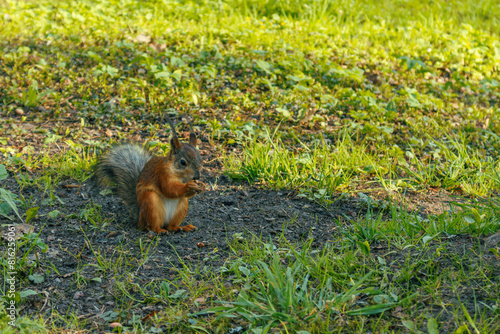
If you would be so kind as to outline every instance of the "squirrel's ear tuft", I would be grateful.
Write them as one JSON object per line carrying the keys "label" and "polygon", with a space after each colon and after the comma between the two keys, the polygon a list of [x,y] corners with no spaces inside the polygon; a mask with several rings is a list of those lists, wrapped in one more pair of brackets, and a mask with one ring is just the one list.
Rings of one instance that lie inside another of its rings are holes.
{"label": "squirrel's ear tuft", "polygon": [[174,153],[175,153],[179,152],[182,147],[182,145],[177,136],[173,136],[170,142],[171,143],[171,147]]}
{"label": "squirrel's ear tuft", "polygon": [[197,142],[197,138],[195,133],[191,131],[189,139],[189,144],[195,147],[196,147]]}
{"label": "squirrel's ear tuft", "polygon": [[192,125],[192,121],[191,120],[188,122],[190,130],[189,144],[193,146],[194,147],[196,147],[197,139],[197,138]]}

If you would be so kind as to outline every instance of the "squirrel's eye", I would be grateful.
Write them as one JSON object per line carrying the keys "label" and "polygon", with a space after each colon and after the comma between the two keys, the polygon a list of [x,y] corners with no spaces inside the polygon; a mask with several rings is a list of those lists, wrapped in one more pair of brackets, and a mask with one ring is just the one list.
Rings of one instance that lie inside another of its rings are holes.
{"label": "squirrel's eye", "polygon": [[186,160],[182,159],[180,161],[181,165],[186,166],[187,165]]}

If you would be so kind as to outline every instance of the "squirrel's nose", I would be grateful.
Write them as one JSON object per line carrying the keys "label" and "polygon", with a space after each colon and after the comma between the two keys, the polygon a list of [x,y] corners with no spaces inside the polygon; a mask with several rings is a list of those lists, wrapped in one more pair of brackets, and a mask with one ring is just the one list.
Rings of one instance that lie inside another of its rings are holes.
{"label": "squirrel's nose", "polygon": [[193,180],[199,180],[200,178],[200,172],[198,171],[196,171],[194,175]]}

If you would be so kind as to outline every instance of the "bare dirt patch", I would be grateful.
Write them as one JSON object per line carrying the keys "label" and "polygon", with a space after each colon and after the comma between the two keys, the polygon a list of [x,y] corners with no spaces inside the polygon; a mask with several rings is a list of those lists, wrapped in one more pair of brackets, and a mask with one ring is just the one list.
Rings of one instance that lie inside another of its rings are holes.
{"label": "bare dirt patch", "polygon": [[[111,195],[100,195],[101,189],[90,181],[78,188],[66,186],[72,182],[68,179],[56,188],[56,192],[65,205],[41,206],[38,217],[33,221],[36,233],[40,232],[39,238],[49,247],[46,253],[38,252],[40,267],[32,267],[31,272],[22,272],[21,290],[32,289],[38,293],[21,306],[21,313],[35,316],[55,310],[63,314],[73,313],[89,322],[90,327],[105,325],[107,312],[120,308],[124,302],[115,283],[125,277],[143,287],[155,280],[167,279],[172,281],[181,280],[177,271],[185,264],[194,268],[206,268],[199,274],[219,268],[232,256],[228,244],[235,238],[248,238],[253,234],[265,240],[275,241],[283,235],[291,243],[301,243],[313,238],[312,248],[323,248],[339,231],[338,221],[345,215],[355,217],[367,212],[357,199],[340,200],[334,206],[327,208],[303,198],[294,197],[291,191],[264,190],[244,184],[236,185],[225,177],[210,177],[203,181],[214,184],[217,180],[218,187],[193,198],[185,221],[198,227],[197,231],[186,233],[171,233],[159,236],[139,230],[129,219],[125,208],[117,198]],[[457,265],[452,256],[464,257],[465,252],[470,264],[480,260],[480,245],[483,239],[464,236],[437,243],[426,253],[433,254],[432,250],[439,246],[448,250],[445,257],[422,260],[425,254],[416,256],[414,260],[423,263],[406,283],[411,290],[417,290],[429,273],[446,270]],[[103,227],[96,227],[82,217],[82,211],[96,204],[100,207],[101,219],[109,223]],[[410,254],[406,251],[399,251],[385,257],[395,274]],[[459,295],[465,299],[479,298],[490,303],[492,296],[476,293],[480,287],[464,287]],[[99,257],[113,267],[114,259],[121,261],[127,259],[128,264],[104,271],[99,268]],[[444,311],[426,299],[422,303],[429,302],[429,312],[444,313],[443,319],[452,319],[451,306]],[[154,310],[161,310],[164,306],[147,304],[136,312],[143,317]],[[386,244],[380,243],[372,246],[374,257],[385,254],[390,250]],[[451,303],[458,297],[451,287],[440,298]],[[20,191],[24,196],[41,197],[40,190],[26,188]],[[44,276],[44,282],[37,284],[27,278],[32,272]],[[50,218],[46,215],[55,208],[63,213],[62,218]],[[19,191],[14,180],[8,179],[4,186],[14,191]],[[144,263],[144,247],[153,246],[148,253],[149,260]],[[487,261],[499,261],[490,253]],[[133,297],[140,301],[144,297],[139,293]],[[33,262],[35,258],[33,251],[29,257]],[[1,224],[10,223],[4,219],[0,219]],[[468,312],[475,313],[474,304]],[[499,275],[500,272],[492,272],[487,275]]]}
{"label": "bare dirt patch", "polygon": [[[45,253],[36,250],[40,260],[40,267],[32,267],[30,272],[19,273],[22,278],[21,290],[32,289],[40,294],[30,297],[28,302],[21,306],[21,313],[31,315],[47,313],[54,309],[63,314],[74,313],[84,318],[99,322],[101,316],[110,310],[116,309],[120,301],[117,297],[116,280],[131,272],[134,281],[143,286],[154,280],[165,279],[173,280],[180,279],[177,271],[185,264],[196,267],[219,268],[231,256],[228,244],[234,237],[247,238],[252,234],[267,240],[285,236],[291,243],[300,242],[313,238],[313,247],[321,247],[329,240],[338,226],[335,220],[343,213],[357,214],[361,209],[355,201],[345,201],[329,209],[302,198],[294,197],[291,191],[264,190],[244,185],[235,185],[224,176],[217,179],[217,187],[193,198],[190,202],[190,208],[184,223],[194,224],[199,229],[188,233],[171,233],[159,236],[140,230],[130,221],[126,209],[117,197],[110,195],[100,195],[101,189],[90,181],[79,187],[71,187],[72,180],[63,181],[54,191],[64,204],[41,206],[37,216],[32,222],[35,233],[40,233],[39,237],[49,248]],[[28,197],[38,198],[41,203],[42,192],[35,188],[17,189],[16,181],[7,178],[2,186]],[[130,264],[106,272],[99,268],[99,257],[112,264],[124,252]],[[104,226],[97,227],[81,213],[93,207],[100,207],[100,219],[108,223]],[[29,274],[38,273],[44,277],[44,282],[37,284],[28,279]],[[149,252],[150,258],[146,263],[141,263],[145,252],[140,249],[148,246],[151,241],[153,246]],[[59,210],[63,215],[51,219],[47,214],[54,210]],[[29,256],[30,262],[36,260],[34,251]],[[7,224],[11,221],[1,218],[0,224]],[[151,311],[147,307],[141,313],[145,315]],[[20,256],[27,250],[21,249]],[[3,241],[0,248],[6,247]]]}

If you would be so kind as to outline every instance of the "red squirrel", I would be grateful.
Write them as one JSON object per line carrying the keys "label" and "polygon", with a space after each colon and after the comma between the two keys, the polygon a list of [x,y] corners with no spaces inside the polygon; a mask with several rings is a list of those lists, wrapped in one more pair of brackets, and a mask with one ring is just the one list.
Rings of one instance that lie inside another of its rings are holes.
{"label": "red squirrel", "polygon": [[167,115],[167,119],[172,129],[173,135],[170,141],[171,149],[166,157],[162,156],[153,156],[150,151],[136,144],[123,144],[115,147],[105,154],[101,156],[95,168],[95,175],[99,183],[103,185],[114,184],[118,196],[130,207],[133,218],[137,221],[140,228],[150,230],[158,233],[181,230],[190,231],[197,228],[192,225],[180,226],[188,211],[188,199],[205,189],[203,183],[199,181],[201,166],[201,157],[196,147],[197,138],[190,123],[190,132],[189,143],[183,143],[178,139],[174,124]]}

